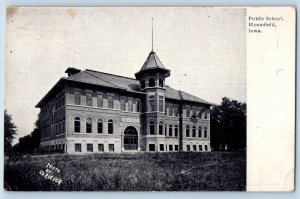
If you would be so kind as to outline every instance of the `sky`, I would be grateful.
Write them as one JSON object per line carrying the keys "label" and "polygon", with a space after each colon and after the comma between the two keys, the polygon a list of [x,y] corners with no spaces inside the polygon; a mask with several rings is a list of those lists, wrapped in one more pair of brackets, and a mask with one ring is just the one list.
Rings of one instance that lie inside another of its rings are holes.
{"label": "sky", "polygon": [[246,103],[246,10],[241,8],[199,8],[194,7],[186,8],[116,8],[24,8],[12,9],[7,12],[6,31],[5,101],[5,108],[12,117],[18,129],[15,144],[18,138],[30,133],[33,129],[39,109],[34,107],[39,101],[54,85],[62,77],[66,77],[65,70],[69,67],[73,67],[83,70],[88,69],[110,73],[134,78],[134,73],[141,68],[151,50],[151,19],[154,18],[153,22],[154,36],[154,50],[165,67],[171,70],[171,76],[166,79],[166,85],[187,92],[210,102],[220,104],[223,96]]}

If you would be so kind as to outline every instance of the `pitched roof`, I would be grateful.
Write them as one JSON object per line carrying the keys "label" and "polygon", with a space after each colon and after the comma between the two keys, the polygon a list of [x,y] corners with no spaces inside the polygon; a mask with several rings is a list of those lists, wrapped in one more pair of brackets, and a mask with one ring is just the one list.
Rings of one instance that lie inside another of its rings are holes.
{"label": "pitched roof", "polygon": [[[120,76],[112,74],[101,72],[100,72],[87,69],[84,71],[82,71],[69,77],[65,78],[67,80],[96,85],[102,86],[119,89],[125,90],[130,92],[143,93],[140,89],[138,80],[132,78]],[[213,104],[202,99],[182,91],[179,91],[168,86],[166,86],[166,93],[165,97],[171,99],[178,100],[182,100],[201,103],[206,104]]]}
{"label": "pitched roof", "polygon": [[145,70],[155,68],[159,68],[166,69],[162,63],[157,56],[155,52],[151,51],[153,52],[150,52],[145,62],[140,70]]}
{"label": "pitched roof", "polygon": [[136,74],[135,72],[135,76],[139,79],[140,75],[146,72],[157,70],[161,71],[165,76],[166,77],[170,76],[170,70],[164,67],[164,66],[160,60],[157,56],[155,52],[151,51],[148,56],[145,62],[140,70]]}
{"label": "pitched roof", "polygon": [[181,91],[178,92],[181,94],[183,100],[189,101],[193,101],[205,104],[208,104],[213,105],[213,104],[209,102],[195,96],[185,92]]}

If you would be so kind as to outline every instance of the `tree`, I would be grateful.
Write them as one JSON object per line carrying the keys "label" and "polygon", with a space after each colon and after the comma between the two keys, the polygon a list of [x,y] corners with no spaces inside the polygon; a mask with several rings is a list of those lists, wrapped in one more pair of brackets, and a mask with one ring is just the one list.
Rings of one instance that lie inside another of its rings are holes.
{"label": "tree", "polygon": [[221,105],[212,108],[211,117],[211,144],[214,150],[225,150],[223,149],[232,150],[245,149],[246,145],[246,103],[242,103],[235,100],[232,100],[226,97],[223,97]]}
{"label": "tree", "polygon": [[10,114],[9,115],[5,109],[4,112],[4,150],[5,154],[10,153],[12,150],[12,142],[15,137],[17,128],[13,122],[12,117]]}
{"label": "tree", "polygon": [[14,150],[15,152],[26,153],[32,153],[36,150],[34,149],[38,149],[40,142],[40,134],[41,136],[40,129],[40,118],[38,114],[38,118],[36,122],[35,123],[35,127],[31,134],[19,138],[19,142],[15,145],[14,146]]}

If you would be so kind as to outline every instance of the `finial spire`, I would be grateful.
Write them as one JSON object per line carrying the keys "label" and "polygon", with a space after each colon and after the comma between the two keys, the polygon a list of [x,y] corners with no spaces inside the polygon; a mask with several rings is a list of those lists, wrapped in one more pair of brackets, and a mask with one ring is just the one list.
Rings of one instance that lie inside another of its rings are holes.
{"label": "finial spire", "polygon": [[152,20],[152,48],[151,52],[153,52],[153,17]]}

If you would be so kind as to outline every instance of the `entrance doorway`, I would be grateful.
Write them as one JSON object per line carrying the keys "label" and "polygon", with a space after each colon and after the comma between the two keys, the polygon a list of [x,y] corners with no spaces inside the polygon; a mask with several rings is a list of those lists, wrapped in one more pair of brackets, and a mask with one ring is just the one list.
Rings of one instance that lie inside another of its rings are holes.
{"label": "entrance doorway", "polygon": [[124,132],[124,149],[127,150],[138,150],[138,133],[136,129],[134,127],[130,126],[126,128]]}

